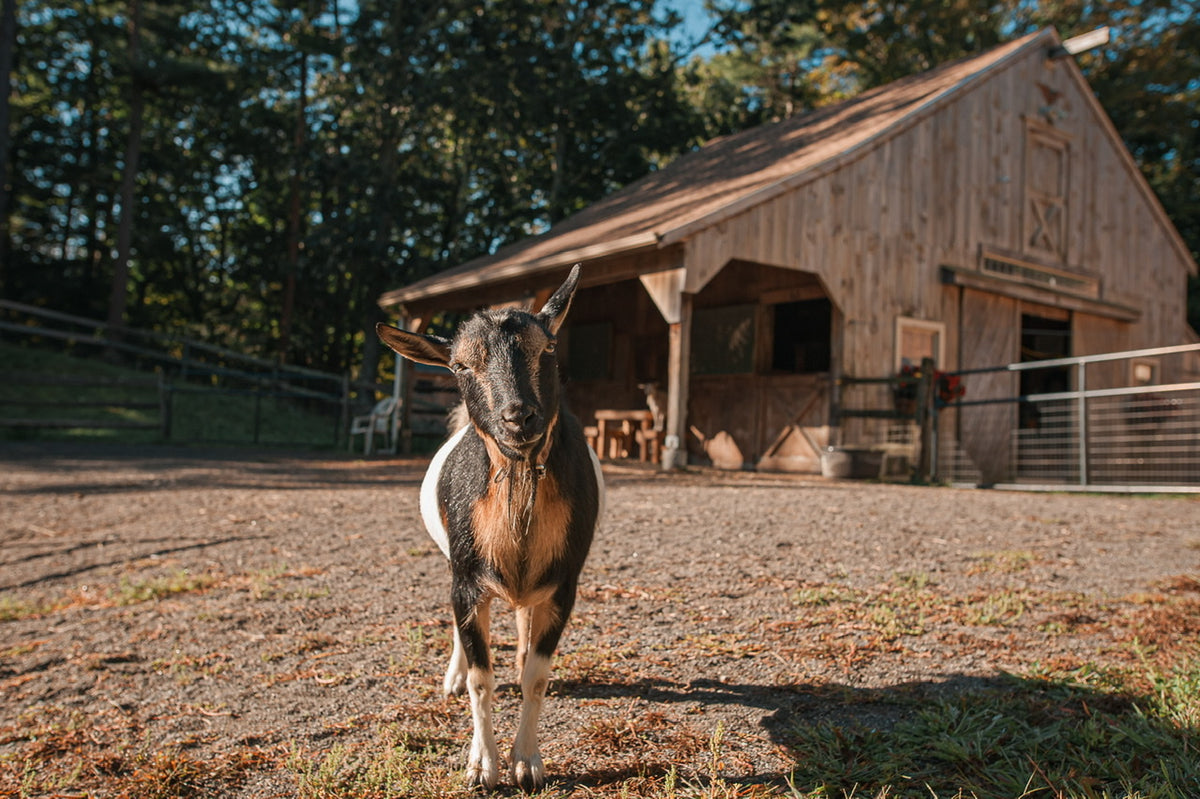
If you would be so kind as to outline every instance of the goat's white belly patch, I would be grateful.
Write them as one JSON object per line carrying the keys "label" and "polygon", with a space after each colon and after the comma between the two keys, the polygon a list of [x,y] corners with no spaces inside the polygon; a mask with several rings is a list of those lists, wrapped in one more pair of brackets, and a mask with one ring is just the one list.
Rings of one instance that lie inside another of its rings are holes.
{"label": "goat's white belly patch", "polygon": [[604,480],[601,464],[596,452],[589,447],[588,449],[597,483],[598,493],[598,505],[596,523],[596,528],[598,529],[605,513],[606,505],[606,486]]}
{"label": "goat's white belly patch", "polygon": [[469,425],[461,428],[443,444],[433,457],[422,483],[419,504],[422,517],[428,533],[446,557],[450,557],[449,537],[438,508],[437,489],[441,472],[449,455],[462,439],[469,429]]}

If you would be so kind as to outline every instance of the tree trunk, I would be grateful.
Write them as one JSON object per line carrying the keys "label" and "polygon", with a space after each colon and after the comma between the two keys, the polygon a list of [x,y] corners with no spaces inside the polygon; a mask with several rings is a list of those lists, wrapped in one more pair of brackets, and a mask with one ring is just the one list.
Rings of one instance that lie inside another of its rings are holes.
{"label": "tree trunk", "polygon": [[6,282],[5,266],[8,262],[11,180],[9,175],[10,147],[10,110],[11,76],[16,34],[16,0],[0,0],[2,4],[0,11],[0,297],[4,293]]}
{"label": "tree trunk", "polygon": [[302,187],[301,178],[304,161],[304,147],[306,139],[306,113],[308,82],[308,58],[305,52],[301,57],[298,106],[293,138],[293,166],[290,185],[287,256],[283,303],[280,321],[280,334],[278,360],[281,365],[288,361],[290,343],[294,314],[297,275],[299,270],[299,258],[301,242],[301,197]]}
{"label": "tree trunk", "polygon": [[130,120],[120,190],[121,215],[118,226],[117,253],[113,271],[107,321],[111,331],[124,327],[126,319],[130,253],[131,249],[136,183],[139,167],[145,100],[140,76],[141,64],[140,52],[141,18],[140,0],[130,0],[130,14],[128,23],[130,82],[129,112]]}

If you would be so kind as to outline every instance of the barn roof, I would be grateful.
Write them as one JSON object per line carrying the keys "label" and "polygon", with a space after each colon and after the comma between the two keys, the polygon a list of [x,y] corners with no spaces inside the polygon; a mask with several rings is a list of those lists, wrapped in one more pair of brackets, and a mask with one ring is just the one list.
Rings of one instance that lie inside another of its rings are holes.
{"label": "barn roof", "polygon": [[579,261],[664,247],[814,179],[894,137],[993,72],[1032,49],[1052,47],[1060,43],[1053,29],[1044,29],[974,56],[961,59],[863,93],[846,101],[791,118],[715,139],[553,226],[547,233],[525,239],[403,288],[385,293],[379,301],[386,308],[558,269]]}

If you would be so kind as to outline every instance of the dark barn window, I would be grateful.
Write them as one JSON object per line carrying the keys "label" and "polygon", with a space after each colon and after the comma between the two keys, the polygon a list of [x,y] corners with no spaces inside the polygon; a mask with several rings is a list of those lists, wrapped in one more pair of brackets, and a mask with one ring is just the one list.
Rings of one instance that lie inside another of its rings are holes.
{"label": "dark barn window", "polygon": [[566,368],[568,379],[572,381],[584,381],[607,380],[611,377],[612,324],[607,322],[583,324],[569,326],[567,339],[568,353]]}
{"label": "dark barn window", "polygon": [[739,305],[713,308],[697,309],[694,314],[692,336],[692,372],[696,374],[746,374],[754,371],[756,305]]}
{"label": "dark barn window", "polygon": [[774,331],[771,367],[773,371],[800,373],[828,372],[831,365],[831,338],[832,306],[828,299],[819,299],[783,303],[773,306],[774,316]]}

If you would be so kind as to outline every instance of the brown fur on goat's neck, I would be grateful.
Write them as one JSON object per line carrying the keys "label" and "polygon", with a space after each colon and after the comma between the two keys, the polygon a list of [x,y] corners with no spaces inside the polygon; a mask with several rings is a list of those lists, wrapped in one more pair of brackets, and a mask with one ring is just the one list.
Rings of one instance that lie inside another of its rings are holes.
{"label": "brown fur on goat's neck", "polygon": [[552,564],[565,552],[567,531],[571,517],[571,508],[563,496],[555,476],[543,472],[559,419],[557,412],[549,422],[542,444],[535,450],[530,460],[516,460],[507,458],[493,439],[476,426],[476,431],[483,441],[490,460],[487,493],[476,502],[473,512],[474,541],[477,552],[494,570],[498,580],[488,588],[516,607],[530,606],[544,600],[539,587]]}

